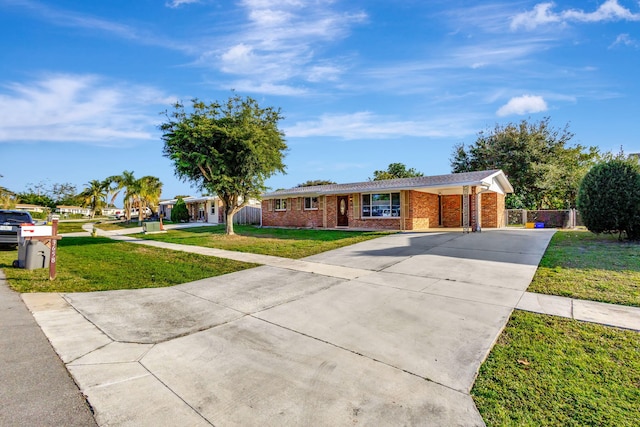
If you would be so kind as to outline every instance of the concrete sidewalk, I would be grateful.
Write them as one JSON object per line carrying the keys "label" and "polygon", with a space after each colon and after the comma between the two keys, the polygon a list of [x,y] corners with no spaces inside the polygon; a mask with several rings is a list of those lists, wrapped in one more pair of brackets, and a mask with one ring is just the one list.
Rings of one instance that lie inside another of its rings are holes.
{"label": "concrete sidewalk", "polygon": [[381,424],[484,425],[469,394],[478,369],[526,289],[553,232],[546,231],[494,231],[477,234],[441,233],[392,235],[296,261],[263,256],[265,266],[168,288],[69,294],[24,294],[23,298],[94,408],[99,425],[312,425]]}
{"label": "concrete sidewalk", "polygon": [[147,241],[116,235],[119,240],[260,263],[262,267],[167,288],[68,294],[23,294],[23,298],[93,407],[99,425],[345,425],[354,423],[424,425],[484,425],[469,394],[479,367],[515,308],[563,316],[640,330],[640,309],[525,293],[553,231],[541,230],[492,230],[477,234],[443,233],[401,233],[298,260]]}

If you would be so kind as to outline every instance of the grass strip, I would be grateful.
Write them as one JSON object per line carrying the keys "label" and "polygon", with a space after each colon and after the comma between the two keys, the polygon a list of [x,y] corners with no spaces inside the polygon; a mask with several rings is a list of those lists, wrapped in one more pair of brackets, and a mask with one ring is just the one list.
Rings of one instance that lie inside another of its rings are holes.
{"label": "grass strip", "polygon": [[85,223],[86,224],[91,222],[59,222],[58,225],[58,234],[71,233],[82,232],[87,231],[82,228],[82,227]]}
{"label": "grass strip", "polygon": [[107,238],[75,237],[66,237],[58,242],[57,277],[53,282],[49,280],[48,269],[27,270],[10,267],[12,263],[18,256],[18,250],[0,251],[0,268],[4,271],[10,287],[19,292],[78,292],[157,287],[165,287],[229,273],[253,267],[257,265],[225,259],[181,252],[116,241]]}
{"label": "grass strip", "polygon": [[528,291],[532,292],[632,306],[640,306],[640,244],[618,240],[617,236],[607,235],[597,235],[587,231],[561,230],[554,235],[541,262]]}
{"label": "grass strip", "polygon": [[488,426],[637,426],[640,419],[640,333],[566,319],[515,310],[506,328],[483,365],[471,393],[478,408]]}
{"label": "grass strip", "polygon": [[387,232],[369,232],[326,230],[263,228],[235,225],[236,236],[226,236],[224,226],[209,226],[170,230],[166,233],[160,234],[136,235],[136,237],[152,240],[189,245],[276,256],[297,259],[390,234]]}

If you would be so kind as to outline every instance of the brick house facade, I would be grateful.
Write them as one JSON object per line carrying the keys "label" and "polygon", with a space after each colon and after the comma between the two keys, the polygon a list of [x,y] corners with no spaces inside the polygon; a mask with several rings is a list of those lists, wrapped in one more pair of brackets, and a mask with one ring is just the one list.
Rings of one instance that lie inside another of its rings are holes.
{"label": "brick house facade", "polygon": [[420,230],[442,227],[464,227],[464,197],[467,197],[468,226],[474,230],[483,227],[493,228],[502,227],[504,223],[505,194],[514,191],[502,171],[494,170],[426,177],[387,180],[348,184],[338,184],[296,188],[264,194],[262,202],[262,225],[274,227],[380,229],[391,230]]}

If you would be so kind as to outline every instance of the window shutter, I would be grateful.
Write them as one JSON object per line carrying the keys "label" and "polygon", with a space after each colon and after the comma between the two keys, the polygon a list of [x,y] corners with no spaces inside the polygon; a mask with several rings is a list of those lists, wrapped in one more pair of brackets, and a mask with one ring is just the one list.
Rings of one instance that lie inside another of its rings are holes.
{"label": "window shutter", "polygon": [[353,218],[356,219],[360,219],[360,194],[354,194],[353,197]]}
{"label": "window shutter", "polygon": [[318,196],[318,207],[320,211],[324,210],[324,207],[326,196]]}
{"label": "window shutter", "polygon": [[274,203],[273,199],[269,199],[268,202],[268,211],[273,211],[274,209]]}
{"label": "window shutter", "polygon": [[297,198],[296,199],[296,208],[299,212],[301,209],[301,201],[304,199],[299,197]]}

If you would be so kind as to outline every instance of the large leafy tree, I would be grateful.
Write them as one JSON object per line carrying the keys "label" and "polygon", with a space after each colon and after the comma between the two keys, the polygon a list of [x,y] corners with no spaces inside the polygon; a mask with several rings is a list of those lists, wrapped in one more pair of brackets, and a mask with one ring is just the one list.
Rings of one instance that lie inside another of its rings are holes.
{"label": "large leafy tree", "polygon": [[[0,208],[4,208],[6,209],[14,207],[16,202],[15,193],[4,187],[0,186]],[[0,173],[0,178],[4,177]]]}
{"label": "large leafy tree", "polygon": [[336,182],[329,180],[323,180],[320,179],[316,180],[308,180],[302,183],[297,185],[297,187],[306,187],[323,185],[327,185],[336,184]]}
{"label": "large leafy tree", "polygon": [[92,180],[85,184],[85,189],[80,193],[79,197],[81,198],[83,206],[91,208],[91,218],[94,218],[96,211],[106,205],[107,189],[110,186],[108,181]]}
{"label": "large leafy tree", "polygon": [[30,204],[46,207],[51,209],[55,209],[57,203],[52,198],[45,194],[38,194],[31,191],[26,191],[28,192],[17,193],[17,199],[19,203]]}
{"label": "large leafy tree", "polygon": [[160,127],[164,144],[164,155],[173,161],[176,175],[181,179],[190,181],[204,191],[218,195],[223,202],[226,222],[226,234],[233,235],[233,216],[253,198],[259,197],[266,189],[264,181],[277,172],[284,172],[283,156],[287,148],[283,132],[278,129],[278,122],[283,118],[279,109],[271,107],[263,108],[252,98],[233,95],[225,103],[213,102],[208,104],[194,99],[188,112],[182,103],[175,104],[173,112],[165,112],[166,120]]}
{"label": "large leafy tree", "polygon": [[406,165],[402,163],[391,163],[386,170],[377,170],[373,172],[374,177],[369,180],[376,181],[401,178],[422,177],[423,173],[416,170],[417,169],[411,168],[407,169]]}
{"label": "large leafy tree", "polygon": [[580,212],[585,225],[590,231],[597,233],[618,233],[621,237],[624,232],[630,240],[640,240],[640,166],[635,159],[624,159],[622,155],[594,166],[585,176],[580,187],[577,201]]}
{"label": "large leafy tree", "polygon": [[534,123],[523,120],[519,123],[510,123],[506,125],[496,125],[494,129],[486,132],[480,132],[475,142],[468,147],[463,144],[456,145],[450,161],[453,173],[497,169],[502,169],[508,177],[516,192],[507,196],[506,202],[507,208],[546,209],[563,209],[575,207],[577,193],[581,180],[592,165],[600,159],[600,154],[597,148],[569,144],[574,135],[569,131],[568,125],[561,129],[557,129],[551,126],[549,117]]}

